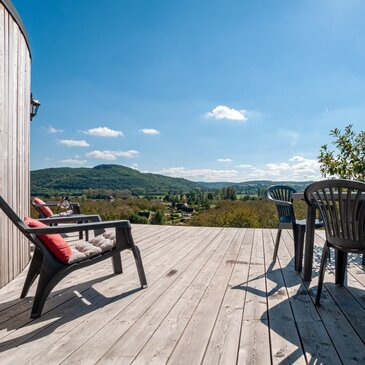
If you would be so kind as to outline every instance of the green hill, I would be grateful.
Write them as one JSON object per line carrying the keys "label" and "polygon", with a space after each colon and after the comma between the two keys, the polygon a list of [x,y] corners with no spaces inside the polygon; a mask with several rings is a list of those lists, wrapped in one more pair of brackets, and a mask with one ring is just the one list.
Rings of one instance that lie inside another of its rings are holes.
{"label": "green hill", "polygon": [[[248,181],[239,183],[227,182],[194,182],[181,178],[174,178],[156,174],[148,173],[142,173],[134,169],[119,165],[107,164],[96,166],[92,168],[51,168],[31,171],[31,191],[32,195],[81,195],[90,189],[95,190],[104,190],[104,195],[111,195],[117,191],[128,190],[136,195],[160,194],[164,194],[168,192],[177,193],[185,193],[193,189],[214,190],[229,186],[235,187],[237,193],[252,195],[256,194],[270,185],[275,183],[271,181]],[[299,191],[303,191],[309,182],[298,182],[288,181],[286,182],[274,182],[292,186]]]}
{"label": "green hill", "polygon": [[91,189],[114,190],[123,190],[127,189],[136,194],[142,194],[165,193],[169,191],[180,192],[186,192],[194,188],[198,188],[200,184],[181,178],[173,178],[151,173],[142,173],[134,169],[119,165],[99,165],[92,168],[51,168],[31,171],[31,191],[32,195],[53,195],[57,194],[64,195],[81,195],[87,190]]}

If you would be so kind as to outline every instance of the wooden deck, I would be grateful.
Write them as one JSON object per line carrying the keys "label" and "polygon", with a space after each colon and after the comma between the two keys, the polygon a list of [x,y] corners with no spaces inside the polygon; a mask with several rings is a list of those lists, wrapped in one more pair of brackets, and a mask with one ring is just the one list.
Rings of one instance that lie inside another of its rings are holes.
{"label": "wooden deck", "polygon": [[[293,242],[290,232],[283,232],[277,263],[272,266],[271,261],[276,230],[182,227],[136,225],[133,229],[134,238],[141,250],[149,287],[143,290],[139,289],[138,278],[132,255],[128,253],[123,254],[124,274],[113,276],[110,260],[75,272],[57,286],[46,304],[43,316],[35,321],[29,319],[32,296],[24,300],[18,299],[24,279],[24,273],[0,290],[0,364],[163,364],[293,364],[365,364],[365,277],[360,257],[351,257],[348,272],[348,287],[335,287],[332,269],[327,270],[321,308],[314,307],[313,300],[317,278],[308,287],[294,270],[293,259]],[[316,234],[315,267],[317,271],[323,237],[323,231]]]}

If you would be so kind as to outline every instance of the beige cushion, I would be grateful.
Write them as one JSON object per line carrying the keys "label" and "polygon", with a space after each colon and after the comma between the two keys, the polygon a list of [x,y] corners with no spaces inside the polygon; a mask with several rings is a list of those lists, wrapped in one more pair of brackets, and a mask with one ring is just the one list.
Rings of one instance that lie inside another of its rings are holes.
{"label": "beige cushion", "polygon": [[116,241],[115,236],[115,232],[109,231],[101,235],[97,236],[93,238],[87,242],[80,240],[73,244],[71,244],[72,255],[67,263],[71,264],[77,262],[99,255],[104,252],[111,250],[115,247]]}

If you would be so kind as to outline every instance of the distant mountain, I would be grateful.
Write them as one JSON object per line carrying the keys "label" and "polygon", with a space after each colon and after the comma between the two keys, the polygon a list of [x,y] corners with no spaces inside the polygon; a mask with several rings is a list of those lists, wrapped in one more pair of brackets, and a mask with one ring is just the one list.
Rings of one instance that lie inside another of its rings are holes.
{"label": "distant mountain", "polygon": [[31,189],[32,195],[59,194],[82,195],[87,189],[123,190],[127,189],[136,194],[168,193],[168,191],[185,192],[195,188],[200,188],[199,184],[185,179],[168,177],[162,175],[147,173],[142,173],[134,169],[119,165],[99,165],[92,168],[51,168],[31,171]]}
{"label": "distant mountain", "polygon": [[199,184],[202,188],[211,189],[220,189],[233,186],[237,192],[245,192],[254,189],[265,188],[271,185],[284,185],[291,186],[299,191],[303,191],[312,181],[280,181],[262,180],[253,181],[239,182],[238,183],[232,182],[199,182]]}
{"label": "distant mountain", "polygon": [[177,193],[187,192],[193,189],[201,188],[206,190],[221,189],[225,187],[232,186],[236,188],[237,193],[253,195],[257,194],[261,190],[273,184],[283,184],[292,186],[299,191],[303,190],[310,182],[296,182],[290,181],[274,182],[265,180],[259,181],[250,181],[237,183],[229,182],[195,182],[180,178],[174,178],[156,174],[148,173],[142,173],[134,169],[119,165],[111,164],[104,164],[89,168],[51,168],[31,171],[31,191],[32,195],[83,195],[88,189],[99,190],[108,190],[115,191],[128,190],[137,195],[154,194],[164,194],[170,191]]}

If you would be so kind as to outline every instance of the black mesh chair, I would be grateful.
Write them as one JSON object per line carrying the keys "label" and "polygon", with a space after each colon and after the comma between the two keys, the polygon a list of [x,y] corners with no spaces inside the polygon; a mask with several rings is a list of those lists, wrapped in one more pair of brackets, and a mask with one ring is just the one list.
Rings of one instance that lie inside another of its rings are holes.
{"label": "black mesh chair", "polygon": [[[275,203],[277,209],[279,222],[278,226],[278,230],[275,242],[275,247],[273,257],[273,262],[275,262],[277,255],[282,229],[293,229],[294,244],[295,250],[295,271],[302,271],[303,247],[306,224],[306,220],[296,220],[293,204],[292,194],[296,192],[295,188],[283,185],[272,185],[267,190],[267,198],[271,201]],[[319,220],[315,220],[315,227],[318,228],[323,227],[323,222]]]}
{"label": "black mesh chair", "polygon": [[305,191],[305,199],[308,204],[319,209],[322,216],[326,233],[326,240],[323,249],[320,268],[317,294],[316,299],[316,305],[320,305],[320,299],[323,283],[326,264],[330,247],[335,248],[336,254],[336,277],[335,281],[337,285],[343,285],[345,277],[347,262],[347,253],[354,253],[365,254],[365,183],[346,180],[327,180],[314,183],[309,185]]}

